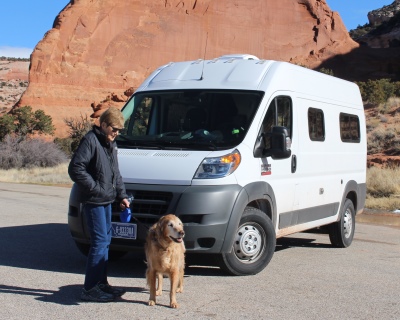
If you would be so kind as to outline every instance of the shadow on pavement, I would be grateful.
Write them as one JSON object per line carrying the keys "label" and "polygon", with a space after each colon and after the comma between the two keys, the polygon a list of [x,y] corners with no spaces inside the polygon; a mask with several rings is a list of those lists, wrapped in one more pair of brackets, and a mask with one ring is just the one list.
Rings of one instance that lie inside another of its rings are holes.
{"label": "shadow on pavement", "polygon": [[[80,253],[70,235],[67,224],[49,223],[51,224],[43,224],[22,226],[6,227],[0,229],[0,257],[1,255],[0,265],[21,268],[41,270],[56,272],[84,274],[86,262],[86,257]],[[134,278],[145,278],[145,273],[146,267],[144,253],[130,253],[118,260],[109,262],[109,277]],[[186,276],[226,276],[217,266],[212,256],[198,254],[194,256],[188,254],[185,272]],[[314,238],[306,239],[300,238],[289,237],[277,239],[276,251],[284,250],[294,247],[305,247],[332,248],[327,244],[316,243]]]}
{"label": "shadow on pavement", "polygon": [[288,237],[285,237],[277,239],[277,242],[275,252],[279,251],[296,247],[320,248],[333,248],[331,244],[321,243],[316,242],[315,243],[316,239],[310,238],[307,239],[303,238]]}
{"label": "shadow on pavement", "polygon": [[[0,265],[21,268],[58,272],[84,274],[86,263],[86,257],[80,253],[70,235],[67,224],[61,224],[51,223],[47,224],[7,227],[0,228],[0,257],[1,255]],[[126,277],[143,277],[145,270],[144,260],[140,258],[135,261],[135,256],[126,255],[130,260],[128,268],[126,265],[125,258],[118,261],[110,261],[109,276]]]}
{"label": "shadow on pavement", "polygon": [[[80,300],[80,293],[82,289],[82,284],[74,285],[69,285],[60,287],[58,291],[50,290],[45,290],[12,286],[0,285],[0,293],[24,295],[34,296],[36,300],[63,305],[78,305],[82,303],[88,303],[88,302]],[[142,292],[148,295],[148,293],[145,289],[138,287],[126,287],[127,292]],[[142,301],[135,301],[129,300],[129,302],[147,304],[146,300]],[[122,302],[128,302],[122,297],[115,300],[115,302],[121,301]]]}

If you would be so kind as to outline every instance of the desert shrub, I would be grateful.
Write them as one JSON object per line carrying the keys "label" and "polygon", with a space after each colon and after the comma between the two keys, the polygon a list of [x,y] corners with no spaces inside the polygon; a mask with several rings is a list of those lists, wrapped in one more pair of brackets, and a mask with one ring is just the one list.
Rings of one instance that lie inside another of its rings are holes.
{"label": "desert shrub", "polygon": [[64,138],[58,138],[58,137],[54,139],[54,143],[68,156],[72,156],[73,153],[72,148],[73,141],[72,139],[68,137]]}
{"label": "desert shrub", "polygon": [[395,144],[397,137],[399,133],[398,129],[394,126],[388,126],[386,127],[378,127],[370,132],[369,132],[367,137],[368,139],[367,146],[368,150],[368,154],[380,153],[386,150],[391,150]]}
{"label": "desert shrub", "polygon": [[325,74],[329,75],[334,76],[333,70],[332,69],[324,68],[320,68],[318,71]]}
{"label": "desert shrub", "polygon": [[26,139],[21,141],[18,136],[7,135],[1,143],[0,141],[0,168],[3,169],[22,168],[45,167],[52,167],[60,164],[68,160],[66,154],[58,148],[56,144],[39,139]]}
{"label": "desert shrub", "polygon": [[379,105],[380,103],[384,103],[391,97],[396,96],[397,92],[398,83],[392,82],[388,79],[380,79],[378,80],[369,80],[366,82],[357,82],[358,86],[359,86],[363,101],[373,104]]}
{"label": "desert shrub", "polygon": [[388,122],[388,118],[385,116],[381,115],[380,117],[380,121],[383,123],[387,123]]}
{"label": "desert shrub", "polygon": [[37,110],[33,112],[31,106],[23,106],[25,107],[16,108],[11,115],[11,113],[0,117],[0,141],[2,141],[6,135],[13,134],[19,136],[21,140],[25,139],[25,138],[35,134],[45,134],[54,135],[55,128],[53,125],[51,116],[45,114],[43,110]]}
{"label": "desert shrub", "polygon": [[387,168],[383,169],[374,167],[372,167],[367,170],[367,193],[371,196],[376,198],[383,197],[387,197],[400,194],[400,168]]}
{"label": "desert shrub", "polygon": [[375,129],[379,126],[380,126],[381,122],[380,119],[376,118],[367,118],[366,127],[367,125],[367,132],[369,132]]}
{"label": "desert shrub", "polygon": [[58,142],[65,145],[70,142],[69,154],[73,154],[79,145],[80,141],[85,134],[93,127],[93,122],[85,114],[85,118],[81,113],[80,118],[72,118],[64,119],[65,124],[69,127],[69,140],[59,141]]}
{"label": "desert shrub", "polygon": [[393,139],[392,144],[392,145],[389,151],[390,151],[391,154],[396,155],[400,155],[400,136],[398,135]]}
{"label": "desert shrub", "polygon": [[367,136],[368,141],[367,146],[368,150],[368,154],[380,153],[385,151],[385,153],[393,155],[400,154],[400,140],[399,136],[400,132],[400,128],[395,124],[390,124],[392,125],[381,126],[374,129],[369,132]]}
{"label": "desert shrub", "polygon": [[400,97],[400,81],[398,81],[394,83],[395,96],[398,97]]}
{"label": "desert shrub", "polygon": [[385,109],[388,111],[385,113],[394,113],[399,112],[400,114],[400,98],[398,97],[392,97],[388,99],[385,104]]}
{"label": "desert shrub", "polygon": [[383,150],[382,146],[379,141],[380,140],[373,139],[373,137],[369,136],[368,135],[367,152],[369,154],[374,154],[381,153]]}
{"label": "desert shrub", "polygon": [[366,24],[362,26],[360,25],[357,26],[357,28],[349,31],[349,34],[352,39],[356,41],[363,36],[367,34],[372,30],[375,28],[367,22]]}

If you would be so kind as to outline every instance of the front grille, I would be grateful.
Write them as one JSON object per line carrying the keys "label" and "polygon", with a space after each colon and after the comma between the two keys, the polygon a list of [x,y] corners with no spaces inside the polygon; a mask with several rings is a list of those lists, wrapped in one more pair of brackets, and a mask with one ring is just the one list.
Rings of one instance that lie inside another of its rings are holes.
{"label": "front grille", "polygon": [[[172,192],[152,191],[139,190],[135,191],[131,190],[127,190],[127,194],[132,194],[134,198],[133,203],[131,203],[131,207],[132,215],[135,219],[132,218],[130,222],[133,223],[138,223],[138,231],[144,227],[145,229],[149,227],[156,222],[157,222],[160,217],[168,213],[167,212],[173,196]],[[121,210],[119,206],[119,202],[114,202],[112,205],[112,209],[113,213],[112,220],[114,222],[119,222],[119,214]]]}
{"label": "front grille", "polygon": [[166,214],[171,200],[172,200],[173,194],[169,192],[151,191],[137,191],[133,193],[134,199],[131,209],[133,213],[161,215]]}

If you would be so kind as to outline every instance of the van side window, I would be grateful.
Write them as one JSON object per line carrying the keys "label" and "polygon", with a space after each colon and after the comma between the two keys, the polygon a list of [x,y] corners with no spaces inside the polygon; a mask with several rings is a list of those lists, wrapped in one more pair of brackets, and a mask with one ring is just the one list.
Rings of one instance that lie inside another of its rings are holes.
{"label": "van side window", "polygon": [[[292,131],[292,102],[290,97],[283,96],[279,96],[274,98],[270,104],[266,115],[263,121],[263,132],[267,133],[272,131],[272,127],[277,126],[283,126],[287,128],[290,137],[292,137],[291,133]],[[270,140],[266,138],[265,145],[266,149],[270,148],[269,144]]]}
{"label": "van side window", "polygon": [[312,141],[324,141],[325,139],[324,117],[323,111],[320,109],[313,108],[309,108],[308,111],[308,118],[309,136]]}
{"label": "van side window", "polygon": [[341,113],[340,114],[340,133],[342,142],[359,143],[360,141],[360,127],[359,120],[358,116],[349,114]]}

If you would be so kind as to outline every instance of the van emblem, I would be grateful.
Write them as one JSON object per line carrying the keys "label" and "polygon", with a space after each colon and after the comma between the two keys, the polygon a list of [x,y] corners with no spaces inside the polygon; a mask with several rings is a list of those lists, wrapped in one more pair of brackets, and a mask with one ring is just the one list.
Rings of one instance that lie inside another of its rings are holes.
{"label": "van emblem", "polygon": [[271,175],[272,171],[271,173],[271,164],[261,164],[261,175],[263,176],[267,175]]}

